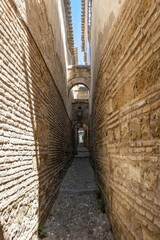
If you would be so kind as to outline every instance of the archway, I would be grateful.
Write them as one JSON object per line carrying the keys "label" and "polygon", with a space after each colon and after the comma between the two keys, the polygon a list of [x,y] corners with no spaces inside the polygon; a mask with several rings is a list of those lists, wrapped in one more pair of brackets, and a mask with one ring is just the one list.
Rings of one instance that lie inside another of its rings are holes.
{"label": "archway", "polygon": [[89,146],[88,141],[89,141],[88,136],[88,125],[86,123],[78,122],[74,124],[73,127],[74,140],[74,144],[75,154],[77,154],[78,145],[79,146],[88,148],[88,144]]}
{"label": "archway", "polygon": [[74,85],[79,84],[83,84],[90,90],[91,75],[91,71],[90,66],[84,65],[81,65],[77,66],[69,66],[68,69],[68,92],[70,92],[70,90]]}
{"label": "archway", "polygon": [[84,85],[90,92],[90,80],[86,78],[73,78],[69,80],[68,83],[68,95],[69,95],[72,88],[77,85]]}
{"label": "archway", "polygon": [[81,101],[85,100],[88,100],[89,98],[89,90],[87,86],[83,84],[75,84],[70,90],[69,94],[71,94],[72,92],[73,100],[83,100]]}

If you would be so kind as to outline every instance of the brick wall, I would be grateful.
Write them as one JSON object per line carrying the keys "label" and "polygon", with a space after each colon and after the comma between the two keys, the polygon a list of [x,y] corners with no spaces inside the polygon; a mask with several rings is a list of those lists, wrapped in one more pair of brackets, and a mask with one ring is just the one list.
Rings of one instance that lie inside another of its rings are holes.
{"label": "brick wall", "polygon": [[[67,35],[66,16],[64,6],[64,0],[39,0],[35,1],[25,0],[13,0],[13,1],[17,8],[23,20],[28,28],[38,47],[52,76],[54,79],[55,83],[59,90],[63,100],[67,109],[67,81],[66,77],[67,71],[67,64],[71,64],[71,57],[69,49]],[[69,112],[70,108],[68,107],[67,111]]]}
{"label": "brick wall", "polygon": [[37,230],[39,224],[44,222],[56,196],[61,181],[68,163],[72,156],[71,123],[65,108],[60,94],[38,48],[31,35],[16,9],[12,1],[5,0],[0,2],[0,26],[1,30],[0,47],[0,147],[0,212],[2,229],[5,240],[15,239],[24,240],[34,239],[33,235]]}
{"label": "brick wall", "polygon": [[122,11],[112,29],[104,49],[95,89],[91,121],[91,135],[92,157],[98,180],[104,194],[112,225],[116,240],[155,240],[160,239],[160,20],[160,9],[159,0],[137,1],[125,1]]}
{"label": "brick wall", "polygon": [[[87,135],[85,141],[85,145],[88,146],[88,133],[89,115],[89,102],[88,100],[80,99],[82,100],[74,99],[76,100],[72,100],[72,118],[73,128],[74,144],[74,148],[75,152],[77,152],[78,134],[79,127],[80,128],[84,128],[84,131],[87,127]],[[82,112],[82,117],[78,117],[77,114],[77,110],[79,110],[79,106],[81,108]]]}
{"label": "brick wall", "polygon": [[[89,111],[89,104],[88,100],[76,100],[78,99],[72,101],[72,120],[73,124],[77,124],[79,122],[83,124],[84,124],[88,125]],[[80,106],[82,110],[82,117],[79,119],[77,116],[77,111]]]}
{"label": "brick wall", "polygon": [[72,66],[68,67],[68,90],[69,94],[71,89],[72,89],[72,87],[78,84],[82,84],[86,86],[89,90],[90,88],[91,78],[91,74],[90,70],[91,72],[90,66],[83,65],[79,65],[77,66]]}
{"label": "brick wall", "polygon": [[94,90],[95,83],[97,78],[98,72],[100,65],[100,61],[102,56],[106,41],[108,38],[112,29],[113,25],[116,21],[118,15],[122,9],[123,4],[126,0],[101,0],[101,3],[99,0],[96,0],[92,1],[92,7],[93,9],[92,14],[91,35],[91,54],[92,52],[91,61],[92,69],[91,73],[92,79],[91,91],[91,95],[93,94]]}

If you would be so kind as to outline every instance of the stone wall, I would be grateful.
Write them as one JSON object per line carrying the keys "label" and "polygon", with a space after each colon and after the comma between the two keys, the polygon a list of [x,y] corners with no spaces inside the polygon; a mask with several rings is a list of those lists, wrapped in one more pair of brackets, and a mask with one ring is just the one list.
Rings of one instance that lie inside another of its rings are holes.
{"label": "stone wall", "polygon": [[[88,127],[89,115],[89,104],[88,100],[80,99],[81,100],[76,99],[78,100],[73,100],[72,103],[72,121],[73,125],[77,124],[78,123],[86,124]],[[82,117],[79,119],[77,116],[77,111],[79,107],[82,109]]]}
{"label": "stone wall", "polygon": [[[78,134],[79,127],[80,128],[87,128],[87,132],[88,132],[89,116],[89,101],[87,100],[81,99],[79,100],[77,99],[72,101],[72,117],[73,129],[74,143],[74,147],[75,153],[77,152]],[[80,107],[82,111],[82,117],[78,117],[77,114],[77,109],[78,111]],[[87,135],[87,139],[85,143],[86,146],[88,146],[88,133]]]}
{"label": "stone wall", "polygon": [[90,66],[82,65],[75,66],[77,65],[73,66],[69,66],[68,69],[68,90],[69,94],[71,89],[72,89],[72,87],[78,84],[82,84],[86,86],[88,89],[89,90],[90,90],[91,76],[91,71]]}
{"label": "stone wall", "polygon": [[[71,54],[69,50],[69,47],[67,39],[67,29],[66,16],[64,6],[64,0],[39,0],[35,1],[25,0],[13,0],[23,20],[27,26],[33,37],[44,59],[46,64],[49,69],[51,74],[54,79],[55,83],[59,90],[63,99],[64,103],[67,108],[67,77],[66,79],[67,71],[67,66],[72,63]],[[70,112],[69,105],[68,106],[67,111]]]}
{"label": "stone wall", "polygon": [[111,222],[116,240],[155,240],[160,239],[160,63],[160,9],[159,0],[139,0],[135,1],[124,1],[122,12],[118,16],[110,31],[105,43],[105,47],[102,54],[98,76],[96,82],[91,121],[91,135],[92,157],[98,180],[104,195]]}
{"label": "stone wall", "polygon": [[[5,240],[22,240],[37,239],[36,233],[39,224],[43,224],[55,198],[67,166],[72,156],[71,122],[69,118],[61,96],[55,84],[55,80],[60,82],[63,77],[64,73],[57,79],[53,79],[54,72],[51,74],[33,38],[17,10],[12,0],[4,0],[0,2],[0,25],[1,29],[0,48],[0,113],[0,146],[0,174],[1,178],[0,183],[0,224],[2,227],[0,234],[3,235]],[[59,61],[53,63],[53,70],[58,69]]]}
{"label": "stone wall", "polygon": [[[111,30],[117,18],[117,17],[121,10],[124,2],[126,0],[101,0],[101,3],[99,0],[96,0],[92,1],[92,5],[93,11],[92,10],[91,38],[91,54],[92,52],[91,60],[92,70],[91,74],[92,76],[91,97],[92,95],[93,97],[95,83],[97,78],[98,72],[100,66],[100,62],[105,45],[106,41],[108,38]],[[92,103],[92,96],[89,101]]]}

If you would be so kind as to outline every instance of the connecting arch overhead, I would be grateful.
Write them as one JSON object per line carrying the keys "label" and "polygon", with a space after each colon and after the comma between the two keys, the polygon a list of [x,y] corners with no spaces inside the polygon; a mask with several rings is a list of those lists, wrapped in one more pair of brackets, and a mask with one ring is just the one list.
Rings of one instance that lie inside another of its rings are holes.
{"label": "connecting arch overhead", "polygon": [[76,85],[80,84],[84,85],[90,92],[90,80],[89,80],[85,78],[75,78],[71,79],[68,83],[68,93],[70,93],[70,90]]}
{"label": "connecting arch overhead", "polygon": [[68,94],[72,88],[76,85],[78,84],[82,84],[87,87],[90,92],[91,77],[90,66],[84,65],[79,65],[77,66],[70,66],[68,69]]}
{"label": "connecting arch overhead", "polygon": [[72,126],[74,129],[78,124],[83,127],[83,125],[87,126],[88,128],[88,121],[83,121],[85,120],[81,121],[78,121],[78,120],[74,122]]}

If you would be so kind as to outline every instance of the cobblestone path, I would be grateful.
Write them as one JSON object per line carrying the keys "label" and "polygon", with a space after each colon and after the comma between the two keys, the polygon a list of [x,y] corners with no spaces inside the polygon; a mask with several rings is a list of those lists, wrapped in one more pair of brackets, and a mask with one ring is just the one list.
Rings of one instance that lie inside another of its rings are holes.
{"label": "cobblestone path", "polygon": [[88,152],[86,148],[79,148],[78,155],[74,159],[70,167],[67,172],[62,184],[59,195],[52,209],[48,218],[45,226],[47,234],[47,238],[45,240],[106,240],[113,240],[113,238],[110,230],[110,226],[106,214],[102,213],[99,207],[98,202],[96,197],[96,193],[98,190],[94,178],[94,174],[88,159]]}

